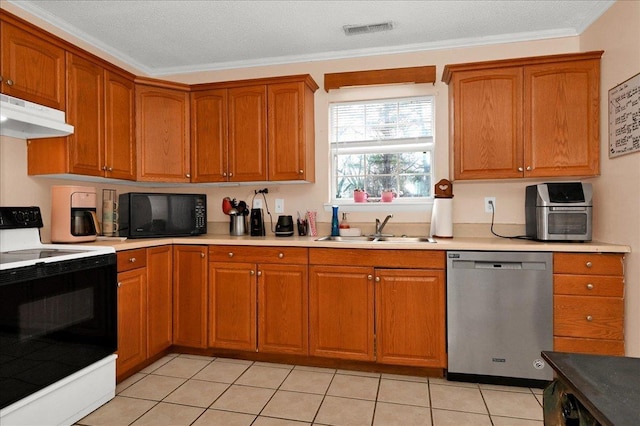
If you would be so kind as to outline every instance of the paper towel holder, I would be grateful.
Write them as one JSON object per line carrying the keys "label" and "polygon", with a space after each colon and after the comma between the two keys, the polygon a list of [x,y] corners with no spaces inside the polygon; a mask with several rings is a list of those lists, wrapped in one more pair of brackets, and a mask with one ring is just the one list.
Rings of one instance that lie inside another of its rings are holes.
{"label": "paper towel holder", "polygon": [[446,179],[442,179],[436,183],[434,193],[435,198],[452,198],[454,197],[453,193],[452,182]]}
{"label": "paper towel holder", "polygon": [[430,227],[430,237],[449,238],[453,238],[452,207],[452,202],[453,194],[452,183],[446,179],[442,179],[436,183],[434,190],[434,201],[432,209],[432,215]]}

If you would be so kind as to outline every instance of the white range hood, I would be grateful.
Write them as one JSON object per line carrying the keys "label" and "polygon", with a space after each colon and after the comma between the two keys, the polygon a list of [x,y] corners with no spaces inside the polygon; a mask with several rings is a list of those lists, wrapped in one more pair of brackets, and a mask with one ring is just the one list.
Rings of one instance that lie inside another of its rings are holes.
{"label": "white range hood", "polygon": [[31,139],[66,136],[74,132],[74,127],[65,122],[65,112],[2,94],[0,94],[0,135],[8,136],[23,139]]}

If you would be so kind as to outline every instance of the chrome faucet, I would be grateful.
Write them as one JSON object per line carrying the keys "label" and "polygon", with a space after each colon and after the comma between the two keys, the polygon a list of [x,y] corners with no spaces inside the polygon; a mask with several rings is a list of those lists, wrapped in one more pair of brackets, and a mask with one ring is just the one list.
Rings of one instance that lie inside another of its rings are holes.
{"label": "chrome faucet", "polygon": [[385,218],[382,223],[381,223],[379,219],[376,218],[375,232],[374,236],[382,236],[382,232],[384,228],[387,223],[393,216],[393,214],[388,214]]}

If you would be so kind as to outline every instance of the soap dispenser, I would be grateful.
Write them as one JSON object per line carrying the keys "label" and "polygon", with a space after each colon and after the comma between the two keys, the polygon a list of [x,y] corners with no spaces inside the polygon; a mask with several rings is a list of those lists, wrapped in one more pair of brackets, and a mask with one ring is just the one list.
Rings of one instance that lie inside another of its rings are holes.
{"label": "soap dispenser", "polygon": [[342,219],[339,225],[339,228],[342,229],[349,229],[350,227],[350,226],[347,220],[347,214],[348,213],[344,212],[342,214]]}
{"label": "soap dispenser", "polygon": [[339,236],[339,225],[338,212],[338,208],[337,204],[332,206],[333,211],[332,220],[331,232],[331,236]]}

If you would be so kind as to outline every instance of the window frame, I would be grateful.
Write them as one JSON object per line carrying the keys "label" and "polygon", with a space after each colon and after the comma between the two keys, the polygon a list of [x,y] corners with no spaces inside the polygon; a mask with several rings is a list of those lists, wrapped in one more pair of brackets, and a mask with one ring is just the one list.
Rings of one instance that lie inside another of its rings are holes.
{"label": "window frame", "polygon": [[365,211],[369,212],[384,211],[429,211],[433,204],[433,189],[430,197],[412,197],[405,199],[398,198],[391,202],[381,202],[377,200],[365,203],[357,203],[352,199],[334,199],[336,188],[334,153],[331,141],[331,104],[347,102],[367,102],[381,100],[429,96],[432,97],[433,126],[431,140],[429,144],[429,151],[431,155],[431,184],[434,185],[437,174],[436,155],[437,143],[436,139],[437,107],[438,91],[430,84],[405,84],[401,85],[376,86],[352,88],[345,88],[330,91],[327,106],[327,156],[329,164],[329,173],[328,202],[324,204],[324,211],[330,211],[333,205],[341,206],[341,211]]}

